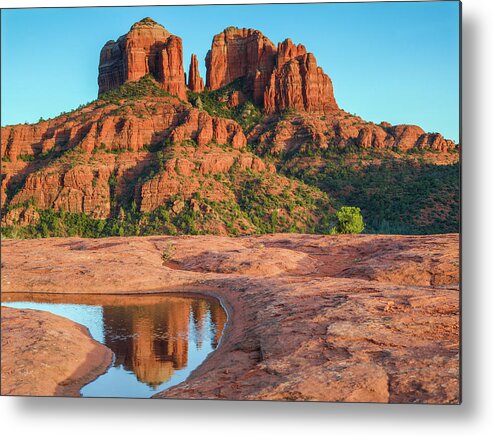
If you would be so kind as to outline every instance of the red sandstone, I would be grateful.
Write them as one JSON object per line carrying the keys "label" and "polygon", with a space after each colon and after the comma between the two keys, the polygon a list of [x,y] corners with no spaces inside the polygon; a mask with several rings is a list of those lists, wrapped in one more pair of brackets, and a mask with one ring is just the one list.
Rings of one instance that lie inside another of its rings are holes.
{"label": "red sandstone", "polygon": [[39,396],[79,396],[81,387],[90,382],[106,371],[112,361],[113,354],[110,349],[91,338],[86,328],[65,318],[43,311],[1,307],[2,348],[1,395]]}
{"label": "red sandstone", "polygon": [[183,100],[187,99],[183,64],[182,39],[172,34],[149,18],[145,18],[132,26],[129,32],[121,37],[116,41],[108,41],[101,51],[98,82],[99,86],[99,96],[105,92],[118,87],[128,81],[136,81],[148,74],[152,74],[161,86],[167,91]]}
{"label": "red sandstone", "polygon": [[[168,292],[205,293],[221,298],[228,312],[228,323],[219,348],[184,382],[156,395],[161,398],[253,399],[409,403],[459,403],[459,264],[458,235],[403,236],[368,235],[337,236],[279,234],[256,237],[230,238],[207,236],[83,239],[2,240],[2,297],[8,299],[11,292],[36,293],[107,294]],[[163,265],[162,253],[171,242],[175,248],[175,257]],[[41,368],[39,359],[32,367],[36,374]]]}
{"label": "red sandstone", "polygon": [[191,91],[201,93],[204,89],[204,84],[203,80],[200,76],[198,65],[198,61],[196,55],[192,54],[190,63],[188,81],[188,87]]}

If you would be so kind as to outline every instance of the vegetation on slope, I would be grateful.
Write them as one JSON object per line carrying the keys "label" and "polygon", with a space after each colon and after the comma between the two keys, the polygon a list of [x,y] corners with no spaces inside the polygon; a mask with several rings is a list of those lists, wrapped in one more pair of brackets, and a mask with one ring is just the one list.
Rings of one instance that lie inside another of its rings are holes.
{"label": "vegetation on slope", "polygon": [[[279,176],[234,171],[213,176],[232,194],[221,201],[213,201],[199,190],[192,199],[172,198],[153,212],[139,213],[135,194],[145,182],[157,176],[162,171],[167,158],[166,151],[172,144],[149,147],[150,163],[138,177],[124,181],[118,199],[114,187],[117,181],[112,177],[111,217],[106,220],[97,220],[85,215],[38,209],[39,221],[24,228],[17,226],[3,226],[2,235],[7,236],[29,237],[78,235],[94,237],[116,235],[185,234],[217,233],[233,235],[276,232],[339,233],[363,231],[362,214],[365,233],[421,234],[455,232],[459,231],[459,205],[460,201],[459,164],[437,165],[425,160],[418,151],[410,154],[352,149],[339,150],[334,147],[325,150],[307,145],[284,155],[262,157],[276,162],[281,175],[292,179],[291,186],[277,191],[272,188],[279,186]],[[263,119],[260,109],[251,101],[240,79],[219,90],[188,94],[190,103],[212,115],[236,120],[247,132]],[[136,82],[129,82],[100,96],[96,105],[115,104],[122,110],[129,101],[154,97],[170,97],[149,75]],[[80,150],[72,149],[64,152],[54,151],[19,158],[34,164],[63,163],[73,166],[79,164]],[[22,186],[24,178],[18,178],[7,186],[7,196],[10,200]],[[234,91],[241,91],[246,100],[233,108],[227,105]],[[361,213],[353,209],[339,212],[339,216],[334,214],[335,209],[343,206],[360,207]],[[178,213],[171,210],[177,202],[183,205]],[[92,155],[107,151],[103,146],[95,150]],[[347,218],[351,220],[349,228],[340,223]],[[113,149],[112,153],[127,152]]]}
{"label": "vegetation on slope", "polygon": [[139,81],[127,82],[117,88],[108,91],[100,96],[98,100],[101,100],[107,103],[119,104],[121,100],[135,100],[147,97],[163,97],[172,96],[168,92],[161,88],[149,74],[140,79]]}
{"label": "vegetation on slope", "polygon": [[179,195],[174,196],[152,212],[140,213],[134,200],[128,205],[127,200],[121,203],[117,213],[108,219],[94,219],[83,213],[71,213],[60,211],[37,209],[34,203],[14,206],[11,207],[31,207],[40,217],[32,224],[24,227],[16,226],[3,226],[2,231],[3,237],[25,238],[59,236],[70,236],[93,237],[168,234],[172,235],[187,234],[195,235],[204,234],[226,234],[232,236],[244,234],[259,234],[279,232],[328,233],[334,228],[338,220],[327,196],[316,189],[293,181],[293,187],[287,187],[280,192],[273,192],[271,186],[276,182],[275,177],[233,172],[224,176],[223,183],[232,189],[235,197],[217,201],[205,198],[198,192],[190,199],[186,199]]}
{"label": "vegetation on slope", "polygon": [[[299,157],[283,163],[281,172],[297,178],[310,185],[317,186],[333,198],[336,205],[348,205],[360,207],[366,223],[365,233],[418,234],[429,234],[455,232],[459,232],[460,196],[459,163],[447,165],[437,165],[415,155],[399,156],[384,152],[367,154],[365,158],[362,153],[348,153],[331,150],[325,152],[318,158]],[[317,165],[312,164],[316,159]]]}
{"label": "vegetation on slope", "polygon": [[[232,119],[239,123],[245,132],[247,133],[262,120],[262,114],[260,108],[254,104],[248,92],[244,90],[243,79],[240,78],[222,88],[213,91],[206,89],[199,94],[188,90],[188,99],[195,107],[208,112],[211,116],[215,116],[223,118]],[[228,102],[235,91],[240,91],[246,100],[235,107],[229,107]]]}

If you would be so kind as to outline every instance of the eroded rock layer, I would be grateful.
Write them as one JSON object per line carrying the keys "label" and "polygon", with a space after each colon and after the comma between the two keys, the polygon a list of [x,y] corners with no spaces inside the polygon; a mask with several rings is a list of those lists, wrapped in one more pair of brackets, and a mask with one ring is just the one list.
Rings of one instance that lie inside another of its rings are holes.
{"label": "eroded rock layer", "polygon": [[2,342],[1,395],[46,396],[79,396],[81,387],[103,374],[112,362],[113,353],[110,349],[93,339],[87,329],[81,325],[62,317],[43,311],[11,308],[2,306],[1,312]]}
{"label": "eroded rock layer", "polygon": [[[193,186],[195,182],[177,178],[177,171],[184,176],[192,176],[192,168],[198,174],[228,172],[232,165],[262,171],[267,167],[259,158],[244,152],[246,139],[241,128],[235,121],[211,116],[206,112],[184,105],[172,97],[155,98],[152,106],[143,101],[128,106],[125,117],[114,113],[117,106],[92,104],[81,113],[71,117],[65,116],[33,126],[22,125],[2,129],[2,148],[9,161],[3,163],[2,198],[7,197],[6,191],[13,185],[22,181],[22,185],[9,200],[12,205],[33,201],[38,208],[87,214],[95,218],[109,218],[111,196],[118,194],[110,189],[110,178],[130,180],[148,171],[153,162],[149,148],[168,152],[169,158],[162,170],[162,177],[171,176],[173,189],[160,190],[160,199],[168,198],[180,192],[184,186]],[[7,225],[20,220],[28,225],[32,220],[27,212],[15,209],[6,214],[4,220]],[[142,195],[135,192],[136,201],[143,204],[143,210],[152,210],[161,205],[147,198],[144,189]],[[184,155],[180,154],[180,144],[189,139],[193,144]],[[147,112],[147,116],[142,118],[142,112]],[[174,153],[181,157],[174,159]]]}
{"label": "eroded rock layer", "polygon": [[[30,299],[34,293],[50,292],[50,301],[67,302],[67,291],[75,298],[80,293],[103,294],[152,293],[157,290],[207,293],[219,297],[228,310],[228,321],[218,349],[184,382],[156,395],[161,398],[264,400],[456,404],[460,402],[459,345],[459,240],[458,234],[419,236],[380,235],[343,235],[337,236],[277,234],[237,238],[211,236],[42,239],[28,241],[2,240],[2,291],[7,292],[27,292]],[[163,264],[162,253],[171,244],[175,249],[173,258]],[[108,275],[108,265],[115,266]]]}
{"label": "eroded rock layer", "polygon": [[361,117],[340,110],[332,112],[326,116],[305,112],[296,113],[281,117],[273,117],[266,123],[255,126],[248,134],[248,142],[258,144],[258,153],[277,154],[296,151],[304,147],[309,147],[313,150],[333,147],[340,149],[351,147],[362,150],[375,149],[401,152],[425,150],[446,154],[458,151],[458,145],[451,140],[445,139],[440,133],[426,133],[420,126],[408,125],[397,125],[393,126],[385,122],[378,124],[365,121]]}
{"label": "eroded rock layer", "polygon": [[288,38],[276,48],[273,43],[260,32],[252,29],[241,29],[230,27],[214,37],[211,49],[206,56],[207,76],[207,87],[212,90],[220,88],[241,77],[245,79],[245,87],[247,91],[252,93],[254,101],[258,104],[263,105],[266,112],[271,113],[285,110],[290,108],[312,112],[325,112],[338,109],[333,93],[332,84],[330,79],[317,64],[314,55],[307,52],[303,45],[296,45]]}
{"label": "eroded rock layer", "polygon": [[185,100],[187,99],[183,63],[182,40],[169,32],[163,27],[148,17],[134,24],[128,33],[122,36],[116,41],[108,41],[101,51],[100,57],[98,83],[100,95],[107,91],[117,88],[128,81],[136,81],[148,74],[152,75],[160,84],[164,90]]}
{"label": "eroded rock layer", "polygon": [[198,67],[198,61],[196,55],[192,53],[190,63],[188,79],[188,87],[191,91],[196,92],[202,92],[204,89],[204,84],[203,80],[200,75]]}

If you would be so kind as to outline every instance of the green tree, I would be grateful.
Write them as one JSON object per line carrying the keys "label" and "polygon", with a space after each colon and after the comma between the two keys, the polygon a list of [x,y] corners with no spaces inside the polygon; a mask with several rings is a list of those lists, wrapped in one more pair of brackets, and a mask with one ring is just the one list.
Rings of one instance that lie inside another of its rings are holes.
{"label": "green tree", "polygon": [[358,234],[362,232],[365,227],[361,213],[360,208],[356,207],[349,207],[345,206],[340,208],[336,213],[337,224],[331,230],[330,234]]}

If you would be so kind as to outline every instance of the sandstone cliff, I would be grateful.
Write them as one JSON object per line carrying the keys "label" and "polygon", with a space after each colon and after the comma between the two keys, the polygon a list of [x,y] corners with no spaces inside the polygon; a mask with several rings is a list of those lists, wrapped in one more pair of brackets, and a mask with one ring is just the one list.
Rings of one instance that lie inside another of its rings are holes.
{"label": "sandstone cliff", "polygon": [[290,108],[310,112],[328,112],[338,109],[333,92],[332,83],[330,79],[317,64],[315,57],[312,53],[307,53],[305,47],[301,45],[296,46],[288,39],[278,45],[277,61],[276,67],[271,76],[264,93],[264,110],[268,113],[282,111]]}
{"label": "sandstone cliff", "polygon": [[273,43],[258,30],[250,29],[241,29],[230,27],[214,37],[211,48],[206,57],[206,65],[207,69],[206,82],[207,88],[214,90],[222,87],[241,77],[245,77],[246,81],[245,85],[247,90],[253,94],[253,100],[258,104],[262,104],[265,87],[275,66],[276,49]]}
{"label": "sandstone cliff", "polygon": [[442,153],[454,153],[458,151],[458,145],[452,141],[445,139],[440,133],[427,133],[418,126],[410,125],[399,125],[393,126],[385,122],[378,124],[368,122],[357,116],[338,110],[321,117],[316,113],[302,112],[294,113],[281,117],[272,117],[269,122],[255,126],[248,134],[248,142],[258,144],[257,149],[261,154],[278,154],[295,151],[305,147],[316,149],[327,149],[333,147],[340,149],[351,147],[363,150],[367,149],[386,150],[394,152],[421,151],[429,150]]}
{"label": "sandstone cliff", "polygon": [[312,112],[325,112],[338,109],[333,93],[332,84],[330,79],[317,64],[314,55],[306,52],[304,45],[295,46],[289,38],[276,46],[259,31],[251,29],[241,29],[230,27],[214,37],[211,49],[206,56],[207,76],[207,87],[212,90],[220,88],[241,77],[245,77],[245,89],[252,94],[254,102],[263,106],[267,113],[277,112],[290,108]]}
{"label": "sandstone cliff", "polygon": [[[283,216],[282,225],[302,228],[316,218],[311,202],[304,204],[300,192],[311,197],[313,202],[325,196],[314,188],[306,194],[302,185],[277,174],[275,166],[246,150],[247,142],[241,126],[234,120],[213,116],[159,90],[155,82],[146,77],[137,82],[126,83],[117,94],[112,93],[76,111],[36,125],[18,125],[2,129],[3,174],[2,197],[4,209],[3,224],[7,226],[37,225],[44,210],[62,213],[83,214],[95,220],[117,219],[123,221],[130,208],[141,214],[151,213],[161,207],[167,208],[173,221],[189,210],[201,224],[193,223],[202,232],[225,234],[229,232],[253,233],[260,223],[251,220],[247,209],[243,210],[237,205],[239,201],[246,202],[246,196],[264,192],[270,204],[262,212]],[[289,214],[278,207],[288,200],[296,203]],[[136,91],[144,93],[137,97]]]}
{"label": "sandstone cliff", "polygon": [[[85,214],[95,219],[115,218],[121,208],[128,208],[133,202],[140,213],[149,213],[161,207],[172,207],[180,213],[184,200],[195,214],[211,215],[217,223],[200,231],[248,233],[259,229],[267,219],[274,230],[280,222],[283,229],[310,229],[330,207],[314,212],[316,203],[325,195],[315,188],[301,196],[302,184],[293,183],[276,172],[274,162],[281,167],[297,153],[351,149],[365,153],[369,150],[380,150],[396,158],[406,153],[426,153],[433,162],[454,163],[458,158],[458,145],[437,133],[428,133],[415,125],[374,124],[340,109],[335,100],[331,81],[304,46],[287,39],[276,46],[258,30],[229,27],[215,37],[206,58],[206,88],[200,75],[197,56],[192,54],[188,75],[189,103],[187,99],[181,39],[148,18],[135,23],[127,34],[106,44],[101,51],[99,74],[99,98],[90,104],[46,121],[1,127],[2,178],[1,189],[3,223],[7,225],[29,225],[38,222],[40,209]],[[295,200],[302,204],[296,213],[278,206]],[[222,203],[213,214],[209,205],[195,201],[197,196],[208,202]],[[226,230],[225,218],[237,220]],[[272,216],[260,210],[270,204]],[[243,200],[248,191],[250,204]]]}
{"label": "sandstone cliff", "polygon": [[192,54],[190,63],[188,81],[188,87],[191,91],[196,92],[202,92],[204,89],[204,84],[203,80],[200,75],[198,67],[198,61],[196,55]]}
{"label": "sandstone cliff", "polygon": [[186,90],[181,38],[173,35],[160,25],[148,17],[134,24],[128,33],[122,36],[116,41],[108,41],[101,51],[100,58],[98,83],[100,95],[109,90],[117,88],[127,81],[136,81],[150,73],[166,91],[186,101]]}
{"label": "sandstone cliff", "polygon": [[1,140],[2,157],[6,157],[11,161],[42,158],[51,153],[63,152],[77,147],[86,152],[91,152],[96,148],[104,148],[111,151],[140,151],[147,145],[151,146],[169,137],[173,142],[188,139],[196,140],[200,145],[213,141],[222,144],[230,143],[239,148],[246,146],[246,138],[240,126],[233,120],[210,116],[207,112],[202,111],[180,102],[176,97],[154,97],[150,103],[144,98],[136,100],[121,100],[116,103],[98,100],[75,112],[33,125],[19,125],[2,127]]}

